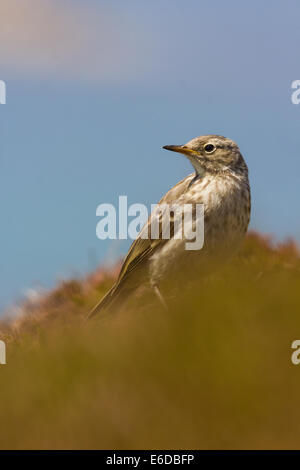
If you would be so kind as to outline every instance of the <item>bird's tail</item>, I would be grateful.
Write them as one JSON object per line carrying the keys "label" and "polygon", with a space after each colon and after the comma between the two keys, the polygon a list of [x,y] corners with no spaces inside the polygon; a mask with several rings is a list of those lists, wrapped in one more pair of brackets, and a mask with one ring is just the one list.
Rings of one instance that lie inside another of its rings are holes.
{"label": "bird's tail", "polygon": [[120,303],[125,301],[129,294],[131,293],[132,289],[126,288],[120,283],[115,283],[111,288],[98,303],[90,312],[87,317],[87,321],[93,317],[98,314],[111,309],[113,307],[117,309],[120,305]]}

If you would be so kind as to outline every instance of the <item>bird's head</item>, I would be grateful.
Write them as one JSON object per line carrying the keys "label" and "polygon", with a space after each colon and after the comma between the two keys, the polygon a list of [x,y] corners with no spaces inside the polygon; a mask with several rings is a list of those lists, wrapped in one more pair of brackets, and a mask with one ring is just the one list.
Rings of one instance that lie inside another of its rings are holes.
{"label": "bird's head", "polygon": [[232,172],[241,173],[247,172],[247,167],[237,144],[233,141],[222,136],[214,135],[207,135],[194,138],[184,145],[169,145],[162,147],[165,149],[184,154],[191,162],[197,174],[202,176],[207,173],[221,173],[228,170]]}

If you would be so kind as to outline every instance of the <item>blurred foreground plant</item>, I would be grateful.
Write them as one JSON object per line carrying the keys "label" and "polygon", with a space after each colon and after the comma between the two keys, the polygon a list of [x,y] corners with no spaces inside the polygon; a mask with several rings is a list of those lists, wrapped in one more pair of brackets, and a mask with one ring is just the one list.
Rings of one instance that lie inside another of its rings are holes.
{"label": "blurred foreground plant", "polygon": [[204,448],[299,448],[298,429],[300,411],[297,405],[300,391],[300,368],[291,363],[291,342],[300,338],[300,260],[297,248],[291,241],[276,247],[267,239],[253,233],[249,235],[239,256],[221,271],[200,284],[198,290],[169,298],[169,312],[164,312],[148,293],[132,299],[122,311],[88,323],[82,322],[85,315],[112,283],[116,273],[97,272],[84,280],[74,280],[62,284],[36,302],[23,305],[21,315],[11,321],[3,320],[0,326],[0,337],[7,343],[7,365],[0,367],[0,408],[1,424],[0,447],[12,449],[45,448],[106,448],[125,449]]}

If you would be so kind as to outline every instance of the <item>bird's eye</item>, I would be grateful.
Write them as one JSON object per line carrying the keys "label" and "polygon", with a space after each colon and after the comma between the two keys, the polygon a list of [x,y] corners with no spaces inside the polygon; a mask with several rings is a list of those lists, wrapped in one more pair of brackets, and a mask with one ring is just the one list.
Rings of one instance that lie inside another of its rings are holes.
{"label": "bird's eye", "polygon": [[212,144],[208,144],[204,146],[204,149],[206,153],[213,153],[216,149],[216,147]]}

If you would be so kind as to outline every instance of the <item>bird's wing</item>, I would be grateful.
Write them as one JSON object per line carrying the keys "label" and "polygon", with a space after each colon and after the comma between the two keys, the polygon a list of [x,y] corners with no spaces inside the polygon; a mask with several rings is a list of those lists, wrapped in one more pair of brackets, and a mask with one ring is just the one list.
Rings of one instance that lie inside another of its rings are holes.
{"label": "bird's wing", "polygon": [[[142,229],[137,239],[132,244],[122,266],[118,279],[118,283],[122,280],[129,274],[138,268],[142,266],[157,249],[162,247],[168,240],[162,238],[162,226],[161,221],[162,217],[162,213],[160,214],[159,229],[159,235],[158,239],[151,239],[149,235],[148,238],[141,238],[144,231],[150,226],[152,218],[155,216],[153,212],[149,217],[147,222]],[[159,204],[169,204],[176,203],[180,194],[187,190],[188,186],[194,175],[190,175],[182,180],[175,186],[168,191],[159,202]],[[174,223],[172,213],[170,215],[170,235],[173,236],[174,230]]]}
{"label": "bird's wing", "polygon": [[[122,266],[119,276],[118,281],[119,283],[126,276],[139,267],[141,267],[144,263],[155,251],[158,247],[162,247],[167,240],[161,238],[161,224],[159,224],[159,239],[149,239],[151,238],[144,239],[139,236],[132,244]],[[143,229],[151,223],[151,215],[148,220]],[[170,217],[170,226],[172,225],[172,221]]]}

